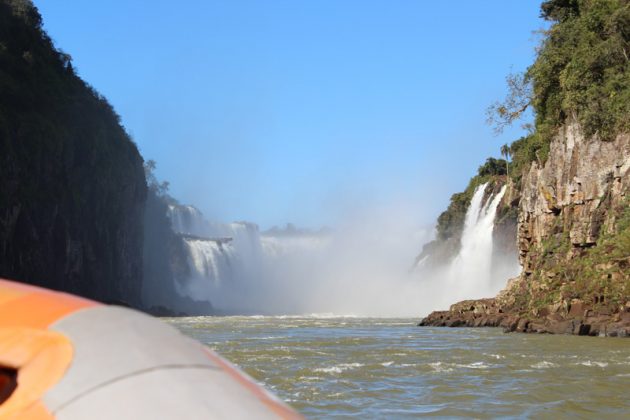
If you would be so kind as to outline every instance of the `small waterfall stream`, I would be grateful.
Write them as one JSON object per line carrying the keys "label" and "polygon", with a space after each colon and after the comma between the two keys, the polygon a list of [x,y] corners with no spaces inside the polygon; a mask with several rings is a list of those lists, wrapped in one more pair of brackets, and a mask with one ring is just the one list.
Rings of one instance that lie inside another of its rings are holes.
{"label": "small waterfall stream", "polygon": [[507,278],[499,279],[493,279],[493,229],[498,206],[506,191],[505,184],[499,192],[487,199],[484,204],[483,200],[488,183],[483,183],[476,188],[466,214],[464,228],[462,235],[460,251],[451,264],[448,277],[457,295],[463,299],[469,299],[494,296],[504,285]]}

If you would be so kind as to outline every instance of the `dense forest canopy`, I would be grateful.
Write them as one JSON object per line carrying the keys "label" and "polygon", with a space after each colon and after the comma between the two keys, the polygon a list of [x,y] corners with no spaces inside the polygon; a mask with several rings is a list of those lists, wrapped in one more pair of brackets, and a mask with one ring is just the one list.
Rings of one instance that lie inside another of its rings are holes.
{"label": "dense forest canopy", "polygon": [[536,60],[527,72],[527,77],[531,78],[533,86],[532,104],[536,114],[536,127],[545,133],[565,122],[568,117],[574,115],[581,124],[587,136],[598,134],[604,141],[630,127],[630,122],[627,117],[630,113],[630,69],[629,65],[630,43],[630,2],[626,0],[550,0],[542,4],[542,17],[554,23],[546,33]]}
{"label": "dense forest canopy", "polygon": [[535,124],[529,135],[518,140],[511,145],[510,152],[513,157],[512,173],[517,181],[522,171],[533,161],[545,162],[548,152],[549,144],[559,128],[570,119],[579,123],[586,136],[595,136],[604,141],[610,140],[622,132],[627,132],[630,126],[630,0],[548,0],[541,4],[541,17],[550,22],[552,26],[541,32],[542,38],[535,61],[524,73],[507,76],[508,96],[504,101],[492,105],[489,110],[489,120],[499,130],[519,119],[530,106],[535,114]]}

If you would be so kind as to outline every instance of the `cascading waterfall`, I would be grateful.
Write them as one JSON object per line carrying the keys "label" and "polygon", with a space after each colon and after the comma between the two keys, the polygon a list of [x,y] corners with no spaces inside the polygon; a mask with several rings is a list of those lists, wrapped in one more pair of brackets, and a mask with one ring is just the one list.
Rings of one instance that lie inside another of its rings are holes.
{"label": "cascading waterfall", "polygon": [[183,295],[200,300],[206,300],[210,301],[213,296],[213,291],[221,287],[222,280],[231,277],[232,266],[231,261],[233,258],[234,248],[220,241],[195,239],[185,239],[184,241],[188,251],[189,257],[189,266],[191,270],[193,278],[187,283],[185,287],[180,286],[177,291]]}
{"label": "cascading waterfall", "polygon": [[226,224],[210,222],[204,219],[203,215],[199,210],[192,206],[171,205],[168,212],[172,228],[176,233],[181,234],[188,253],[188,264],[191,275],[188,281],[177,285],[178,293],[196,300],[205,300],[213,302],[218,295],[226,289],[233,287],[236,280],[245,277],[258,268],[262,248],[258,228],[255,224],[244,222],[237,222]]}
{"label": "cascading waterfall", "polygon": [[195,300],[205,300],[211,302],[216,308],[247,311],[259,304],[263,295],[270,293],[273,287],[285,288],[274,284],[274,279],[290,270],[298,275],[300,269],[313,259],[313,253],[321,250],[326,238],[315,233],[311,235],[297,232],[289,233],[280,231],[273,234],[261,234],[257,225],[246,222],[218,223],[205,220],[202,213],[193,206],[170,205],[168,213],[172,229],[182,237],[188,254],[188,264],[191,275],[187,281],[176,284],[177,293]]}
{"label": "cascading waterfall", "polygon": [[484,205],[483,200],[488,183],[484,183],[476,188],[466,214],[464,227],[461,240],[461,249],[449,268],[449,282],[456,294],[462,299],[468,299],[492,296],[498,292],[505,284],[506,278],[493,280],[493,229],[498,206],[506,191],[505,184],[498,193],[488,198]]}
{"label": "cascading waterfall", "polygon": [[[376,218],[381,225],[361,221],[331,233],[273,229],[262,234],[254,223],[215,223],[205,220],[200,211],[191,206],[171,206],[169,212],[174,230],[181,234],[187,250],[191,276],[177,285],[178,294],[192,299],[209,301],[217,309],[230,313],[300,313],[321,312],[377,314],[382,315],[423,313],[442,308],[456,301],[493,296],[505,286],[507,279],[516,275],[520,269],[515,255],[500,252],[493,243],[493,230],[498,207],[506,192],[505,185],[495,194],[487,194],[488,183],[476,187],[466,213],[459,252],[448,264],[437,266],[425,263],[427,257],[417,262],[415,272],[408,272],[406,263],[412,256],[407,254],[415,241],[405,224],[383,222],[391,219]],[[374,232],[373,226],[381,226],[380,230]]]}
{"label": "cascading waterfall", "polygon": [[206,224],[200,211],[193,206],[173,205],[168,205],[168,215],[173,229],[176,233],[187,234],[195,234],[200,235],[205,234],[206,228]]}

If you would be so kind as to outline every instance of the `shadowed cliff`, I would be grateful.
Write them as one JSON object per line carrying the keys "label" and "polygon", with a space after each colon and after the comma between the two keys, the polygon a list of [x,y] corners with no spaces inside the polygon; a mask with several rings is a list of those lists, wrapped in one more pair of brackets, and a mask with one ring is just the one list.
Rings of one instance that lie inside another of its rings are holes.
{"label": "shadowed cliff", "polygon": [[138,306],[140,302],[142,271],[142,224],[146,186],[140,154],[120,123],[120,119],[106,100],[76,75],[69,56],[56,48],[42,28],[41,16],[30,2],[1,0],[0,8],[0,276],[69,292],[104,301],[116,301]]}

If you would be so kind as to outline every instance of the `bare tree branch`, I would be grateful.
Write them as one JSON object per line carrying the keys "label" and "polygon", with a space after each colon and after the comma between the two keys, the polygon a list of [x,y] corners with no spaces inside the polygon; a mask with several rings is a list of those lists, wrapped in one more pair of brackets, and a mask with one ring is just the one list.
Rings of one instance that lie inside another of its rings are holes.
{"label": "bare tree branch", "polygon": [[505,99],[501,102],[495,102],[486,110],[487,119],[487,123],[493,127],[495,134],[499,134],[507,127],[513,124],[513,122],[521,118],[524,113],[531,104],[532,92],[531,84],[524,73],[511,73],[506,78],[508,89],[508,93]]}

